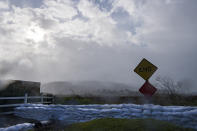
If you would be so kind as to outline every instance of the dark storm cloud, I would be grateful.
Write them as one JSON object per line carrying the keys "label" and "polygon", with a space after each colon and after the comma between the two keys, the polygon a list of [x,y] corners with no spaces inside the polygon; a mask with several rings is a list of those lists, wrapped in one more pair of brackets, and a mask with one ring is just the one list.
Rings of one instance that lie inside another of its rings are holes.
{"label": "dark storm cloud", "polygon": [[0,64],[1,65],[0,68],[0,75],[3,76],[9,73],[13,70],[15,69],[16,65],[16,63],[14,62],[1,61]]}

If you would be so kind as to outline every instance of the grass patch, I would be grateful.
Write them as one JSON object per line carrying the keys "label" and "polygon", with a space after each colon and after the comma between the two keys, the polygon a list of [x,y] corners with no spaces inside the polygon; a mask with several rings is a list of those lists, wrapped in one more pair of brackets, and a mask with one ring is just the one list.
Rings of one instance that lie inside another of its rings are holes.
{"label": "grass patch", "polygon": [[[117,104],[126,103],[139,104],[143,104],[147,103],[147,99],[145,97],[141,96],[131,96],[113,97],[93,97],[75,96],[66,96],[68,97],[62,96],[55,96],[54,103],[55,104],[74,105],[94,104]],[[149,101],[149,103],[157,105],[168,106],[197,106],[197,96],[183,96],[169,97],[164,95],[162,96],[158,95],[154,95]]]}
{"label": "grass patch", "polygon": [[69,105],[79,105],[94,104],[105,104],[105,102],[96,97],[87,97],[75,96],[69,97],[59,96],[55,96],[54,104],[58,104]]}
{"label": "grass patch", "polygon": [[158,120],[148,119],[119,119],[109,118],[106,118],[102,119],[96,119],[88,122],[80,123],[73,124],[63,130],[66,131],[193,131],[193,129],[185,128],[180,127],[172,124],[168,122]]}

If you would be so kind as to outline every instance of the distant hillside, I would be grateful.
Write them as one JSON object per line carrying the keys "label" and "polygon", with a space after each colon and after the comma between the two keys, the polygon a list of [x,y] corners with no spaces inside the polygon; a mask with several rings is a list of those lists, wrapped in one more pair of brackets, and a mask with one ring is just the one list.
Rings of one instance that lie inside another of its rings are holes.
{"label": "distant hillside", "polygon": [[124,84],[120,83],[110,82],[90,81],[74,82],[59,81],[57,82],[52,82],[41,85],[41,92],[48,93],[56,95],[74,96],[78,95],[79,96],[85,96],[89,97],[94,96],[131,96],[139,94],[133,91],[138,89],[129,85]]}

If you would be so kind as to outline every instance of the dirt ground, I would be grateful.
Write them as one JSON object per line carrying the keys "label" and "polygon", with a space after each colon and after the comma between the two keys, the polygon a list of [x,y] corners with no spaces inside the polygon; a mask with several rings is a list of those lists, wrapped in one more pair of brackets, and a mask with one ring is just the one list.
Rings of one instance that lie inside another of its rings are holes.
{"label": "dirt ground", "polygon": [[24,122],[29,122],[33,123],[33,120],[21,118],[13,115],[0,115],[0,128],[2,128],[12,126],[17,124],[26,123]]}

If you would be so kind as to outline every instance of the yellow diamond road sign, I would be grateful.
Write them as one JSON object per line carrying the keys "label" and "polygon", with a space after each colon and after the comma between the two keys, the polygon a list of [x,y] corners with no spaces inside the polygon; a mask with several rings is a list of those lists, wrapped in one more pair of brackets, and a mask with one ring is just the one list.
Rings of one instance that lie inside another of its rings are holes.
{"label": "yellow diamond road sign", "polygon": [[134,72],[135,72],[139,75],[145,80],[148,80],[153,74],[157,69],[157,67],[144,58],[138,65],[134,70]]}

